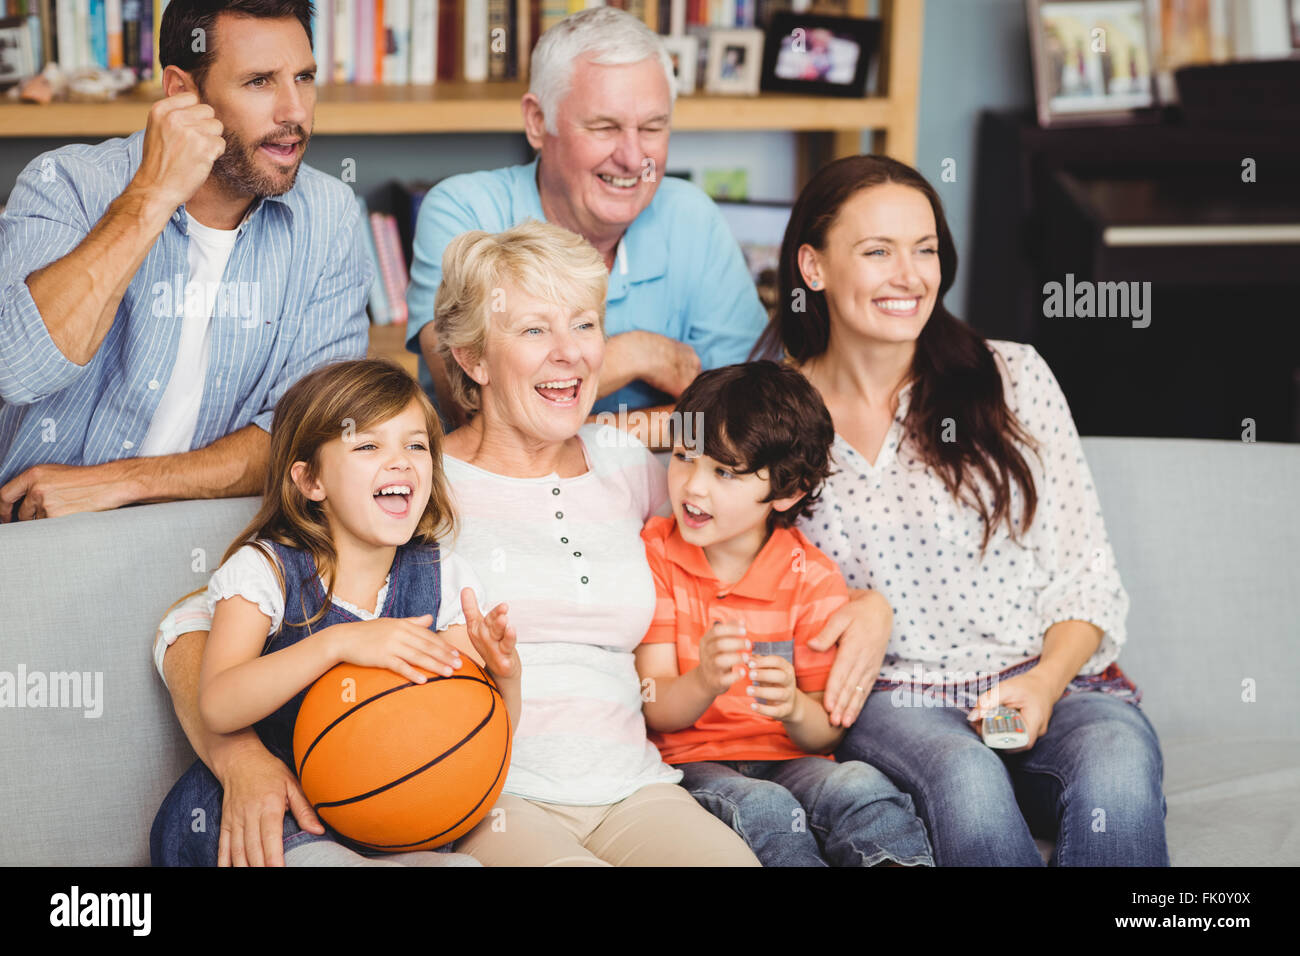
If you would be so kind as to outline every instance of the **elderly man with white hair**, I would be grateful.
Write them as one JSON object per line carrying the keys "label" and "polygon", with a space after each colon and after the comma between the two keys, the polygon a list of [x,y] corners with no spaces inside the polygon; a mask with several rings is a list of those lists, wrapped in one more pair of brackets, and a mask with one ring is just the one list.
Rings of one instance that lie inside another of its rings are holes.
{"label": "elderly man with white hair", "polygon": [[455,403],[437,347],[433,305],[441,279],[443,252],[454,237],[473,228],[495,234],[528,219],[549,221],[584,237],[598,250],[609,269],[606,322],[609,339],[594,412],[648,409],[635,431],[656,445],[671,402],[701,370],[744,361],[767,320],[739,248],[714,203],[688,181],[664,176],[675,92],[670,61],[660,37],[634,16],[610,7],[596,7],[569,16],[542,35],[532,56],[530,87],[521,102],[527,139],[539,155],[529,164],[450,177],[429,192],[421,206],[414,241],[406,347],[422,355],[421,378],[451,428],[464,423],[464,411]]}

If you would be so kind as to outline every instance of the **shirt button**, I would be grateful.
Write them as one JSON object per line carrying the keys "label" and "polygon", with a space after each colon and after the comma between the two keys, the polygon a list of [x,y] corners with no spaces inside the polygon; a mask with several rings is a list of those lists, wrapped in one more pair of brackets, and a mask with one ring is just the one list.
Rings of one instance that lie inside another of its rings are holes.
{"label": "shirt button", "polygon": [[576,551],[572,554],[576,557],[581,557],[581,552],[577,551]]}
{"label": "shirt button", "polygon": [[151,390],[156,390],[159,386],[159,381],[155,379],[148,382],[148,388]]}
{"label": "shirt button", "polygon": [[560,489],[558,488],[553,488],[552,490],[552,494],[555,495],[559,495],[560,493]]}
{"label": "shirt button", "polygon": [[566,537],[561,537],[561,542],[567,544],[570,540]]}
{"label": "shirt button", "polygon": [[558,519],[562,519],[563,517],[563,512],[559,511],[557,511],[554,516]]}
{"label": "shirt button", "polygon": [[589,580],[587,576],[582,576],[580,580],[581,580],[581,583],[585,584],[589,583]]}
{"label": "shirt button", "polygon": [[128,450],[134,447],[134,443],[129,440],[124,440],[122,445],[123,449]]}

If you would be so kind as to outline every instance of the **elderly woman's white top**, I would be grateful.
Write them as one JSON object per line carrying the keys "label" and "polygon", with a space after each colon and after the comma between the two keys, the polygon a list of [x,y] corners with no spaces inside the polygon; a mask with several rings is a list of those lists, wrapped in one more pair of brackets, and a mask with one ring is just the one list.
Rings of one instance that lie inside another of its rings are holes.
{"label": "elderly woman's white top", "polygon": [[[839,565],[850,587],[877,589],[889,599],[896,619],[880,678],[906,682],[964,682],[976,674],[998,673],[1039,655],[1045,630],[1055,622],[1076,618],[1090,622],[1106,632],[1100,647],[1080,672],[1095,675],[1116,659],[1124,639],[1128,598],[1121,583],[1094,486],[1068,406],[1051,370],[1031,346],[994,340],[989,345],[998,361],[1009,408],[1039,444],[1038,456],[1026,451],[1038,494],[1037,513],[1027,534],[1016,544],[1001,523],[981,556],[982,523],[975,508],[956,502],[937,475],[927,470],[902,437],[911,386],[903,388],[894,422],[873,465],[837,434],[833,447],[835,474],[827,481],[814,517],[801,520],[800,529]],[[1023,501],[1017,488],[1012,513],[1019,515]]]}
{"label": "elderly woman's white top", "polygon": [[453,547],[477,571],[488,607],[507,602],[522,664],[522,708],[504,792],[544,802],[594,806],[619,802],[649,783],[677,783],[683,774],[663,763],[656,748],[647,740],[639,678],[632,655],[651,622],[657,596],[639,532],[649,515],[664,511],[667,496],[665,471],[645,447],[611,426],[585,425],[579,432],[589,470],[577,477],[514,478],[495,474],[446,455],[443,462],[462,528]]}

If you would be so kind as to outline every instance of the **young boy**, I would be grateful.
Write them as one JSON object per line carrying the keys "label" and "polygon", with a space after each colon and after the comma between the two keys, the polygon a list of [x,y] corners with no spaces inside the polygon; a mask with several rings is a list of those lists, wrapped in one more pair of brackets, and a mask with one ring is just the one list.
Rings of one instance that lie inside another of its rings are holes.
{"label": "young boy", "polygon": [[651,738],[665,760],[685,772],[682,784],[704,806],[744,837],[760,861],[767,866],[871,866],[888,862],[933,865],[928,839],[908,797],[877,769],[863,762],[838,763],[828,756],[846,731],[831,726],[820,702],[835,651],[815,652],[806,645],[849,596],[837,565],[793,527],[800,514],[811,515],[819,487],[829,472],[833,425],[819,394],[796,370],[764,360],[703,372],[681,396],[673,417],[674,443],[667,481],[674,517],[652,517],[642,532],[658,595],[654,619],[634,657],[648,697],[643,707]]}

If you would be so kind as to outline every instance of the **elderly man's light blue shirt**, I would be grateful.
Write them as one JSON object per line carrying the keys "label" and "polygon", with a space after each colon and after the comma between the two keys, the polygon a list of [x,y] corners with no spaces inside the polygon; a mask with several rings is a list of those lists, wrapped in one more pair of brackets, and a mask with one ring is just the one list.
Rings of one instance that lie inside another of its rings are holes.
{"label": "elderly man's light blue shirt", "polygon": [[[181,333],[185,287],[189,277],[187,215],[182,205],[170,219],[130,283],[104,341],[85,367],[68,360],[53,342],[25,281],[31,273],[68,254],[84,239],[136,173],[142,155],[142,132],[94,145],[67,146],[35,158],[19,177],[0,222],[0,485],[36,463],[92,465],[136,455],[170,379]],[[371,270],[364,257],[359,210],[349,187],[304,163],[291,190],[257,203],[239,230],[209,325],[210,356],[192,448],[201,448],[251,423],[269,431],[276,402],[297,379],[325,362],[365,356],[367,340],[366,299]]]}
{"label": "elderly man's light blue shirt", "polygon": [[[766,315],[739,247],[715,204],[702,191],[684,180],[668,176],[660,183],[651,202],[631,224],[621,240],[609,278],[605,327],[610,337],[636,329],[655,332],[693,346],[704,370],[744,361],[766,323]],[[545,220],[537,184],[537,159],[528,164],[449,177],[432,189],[421,204],[415,236],[408,301],[407,349],[419,355],[418,332],[433,319],[434,298],[441,280],[443,252],[452,238],[468,230],[502,231],[528,219]],[[638,380],[596,402],[594,411],[617,411],[621,404],[631,409],[672,402],[669,396]],[[432,383],[427,367],[421,362],[421,381],[432,396]]]}

